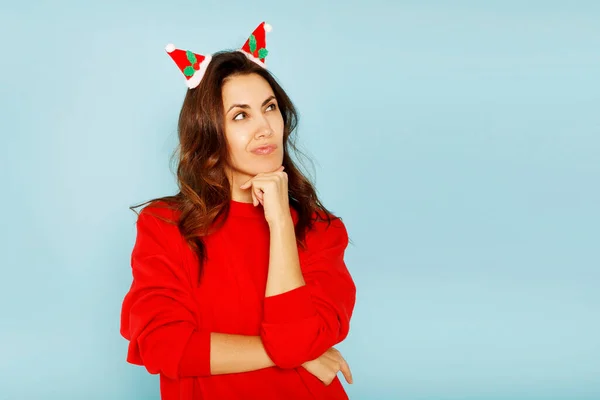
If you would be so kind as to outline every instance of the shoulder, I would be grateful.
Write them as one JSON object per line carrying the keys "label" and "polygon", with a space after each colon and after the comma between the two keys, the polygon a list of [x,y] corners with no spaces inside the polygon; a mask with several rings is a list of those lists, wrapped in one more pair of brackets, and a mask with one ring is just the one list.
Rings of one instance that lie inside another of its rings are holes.
{"label": "shoulder", "polygon": [[312,226],[307,235],[307,244],[312,245],[313,248],[328,244],[337,243],[345,247],[348,243],[348,233],[345,225],[341,217],[321,210],[313,211],[311,218],[312,222]]}
{"label": "shoulder", "polygon": [[171,225],[176,225],[178,222],[180,213],[174,205],[161,200],[154,201],[142,208],[138,215],[138,223],[143,223],[147,221],[153,220],[161,226],[166,224]]}
{"label": "shoulder", "polygon": [[320,260],[326,260],[343,259],[344,255],[349,243],[349,239],[345,224],[340,217],[332,214],[327,214],[323,211],[317,211],[312,214],[312,227],[306,231],[305,242],[305,246],[299,247],[299,257],[301,265],[305,268],[311,265],[317,265]]}
{"label": "shoulder", "polygon": [[158,251],[162,252],[175,253],[180,253],[182,237],[178,227],[177,212],[173,208],[163,201],[155,201],[142,208],[139,212],[136,222],[136,241],[134,249],[134,254],[138,256],[148,254],[154,254]]}
{"label": "shoulder", "polygon": [[313,222],[313,228],[317,231],[338,230],[342,229],[345,230],[346,228],[342,218],[330,212],[319,209],[312,212],[311,219]]}
{"label": "shoulder", "polygon": [[153,201],[141,209],[136,220],[136,224],[138,235],[149,235],[158,238],[162,237],[164,241],[168,237],[170,243],[172,238],[174,239],[180,236],[178,225],[179,217],[179,213],[175,207],[163,201]]}

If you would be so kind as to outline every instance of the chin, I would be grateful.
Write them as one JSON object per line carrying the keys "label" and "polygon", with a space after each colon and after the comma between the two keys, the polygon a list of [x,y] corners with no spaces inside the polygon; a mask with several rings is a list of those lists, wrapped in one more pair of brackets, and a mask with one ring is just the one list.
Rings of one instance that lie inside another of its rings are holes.
{"label": "chin", "polygon": [[260,160],[263,162],[256,162],[256,160],[253,160],[252,167],[247,170],[251,172],[255,172],[255,175],[259,173],[266,172],[270,172],[275,170],[281,166],[283,161],[282,159],[273,157],[275,158]]}
{"label": "chin", "polygon": [[248,176],[248,179],[251,178],[260,173],[272,172],[279,168],[283,162],[283,158],[276,159],[274,158],[269,160],[267,159],[261,161],[263,162],[258,162],[254,160],[249,161],[245,166],[240,166],[234,169],[234,171],[241,175]]}
{"label": "chin", "polygon": [[252,170],[254,171],[251,172],[254,172],[253,176],[259,173],[265,173],[274,171],[281,166],[281,163],[269,163],[271,164],[266,164],[263,166],[258,167]]}

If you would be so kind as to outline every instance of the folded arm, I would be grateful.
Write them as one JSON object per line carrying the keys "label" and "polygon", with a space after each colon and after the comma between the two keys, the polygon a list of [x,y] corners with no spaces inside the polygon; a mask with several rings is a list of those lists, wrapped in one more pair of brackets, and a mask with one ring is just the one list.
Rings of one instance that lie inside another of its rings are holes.
{"label": "folded arm", "polygon": [[196,305],[191,295],[191,285],[184,270],[179,245],[174,237],[166,232],[156,218],[146,213],[143,209],[136,224],[137,234],[131,257],[133,281],[130,289],[123,300],[121,316],[121,334],[129,341],[127,362],[144,366],[152,374],[162,373],[173,379],[190,376],[201,376],[252,371],[273,366],[273,362],[267,354],[259,336],[234,335],[214,332],[205,329],[197,318]]}
{"label": "folded arm", "polygon": [[348,243],[347,231],[341,220],[332,220],[330,227],[325,220],[316,222],[313,231],[307,234],[307,253],[299,257],[293,222],[289,219],[270,225],[271,236],[269,268],[267,286],[264,302],[264,312],[261,330],[261,336],[267,353],[277,366],[284,368],[294,368],[319,357],[327,350],[345,339],[349,332],[350,321],[355,303],[356,288],[344,261],[344,253]]}

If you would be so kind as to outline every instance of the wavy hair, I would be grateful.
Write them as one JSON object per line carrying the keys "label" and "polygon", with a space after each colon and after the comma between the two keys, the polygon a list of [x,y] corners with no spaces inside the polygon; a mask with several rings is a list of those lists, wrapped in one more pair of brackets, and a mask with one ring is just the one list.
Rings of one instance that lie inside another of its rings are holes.
{"label": "wavy hair", "polygon": [[198,258],[200,271],[197,276],[201,277],[207,253],[202,237],[221,227],[229,213],[231,190],[225,167],[230,159],[224,131],[224,113],[222,99],[222,87],[226,78],[238,75],[257,74],[268,82],[273,91],[284,121],[283,143],[284,147],[283,165],[288,176],[289,204],[297,211],[298,220],[295,226],[296,238],[301,247],[305,249],[305,235],[316,220],[327,220],[330,225],[332,219],[340,219],[327,210],[319,200],[315,189],[309,179],[299,170],[290,156],[290,150],[305,157],[296,144],[295,130],[298,122],[298,114],[291,100],[270,72],[249,59],[240,51],[221,51],[214,54],[200,83],[196,88],[187,90],[178,119],[178,145],[170,159],[177,161],[177,180],[179,191],[176,195],[160,197],[129,207],[139,216],[135,209],[150,203],[153,207],[166,208],[176,211],[179,216],[177,221],[161,219],[178,226],[180,233]]}

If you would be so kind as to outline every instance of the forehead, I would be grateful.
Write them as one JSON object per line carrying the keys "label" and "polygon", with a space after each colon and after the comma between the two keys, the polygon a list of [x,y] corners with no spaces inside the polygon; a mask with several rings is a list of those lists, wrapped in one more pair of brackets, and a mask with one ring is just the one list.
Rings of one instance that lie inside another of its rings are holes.
{"label": "forehead", "polygon": [[249,74],[247,75],[238,75],[227,78],[224,82],[222,88],[222,92],[223,102],[226,107],[232,104],[246,104],[251,105],[255,104],[260,105],[265,99],[274,94],[272,89],[269,84],[264,78],[257,74]]}

